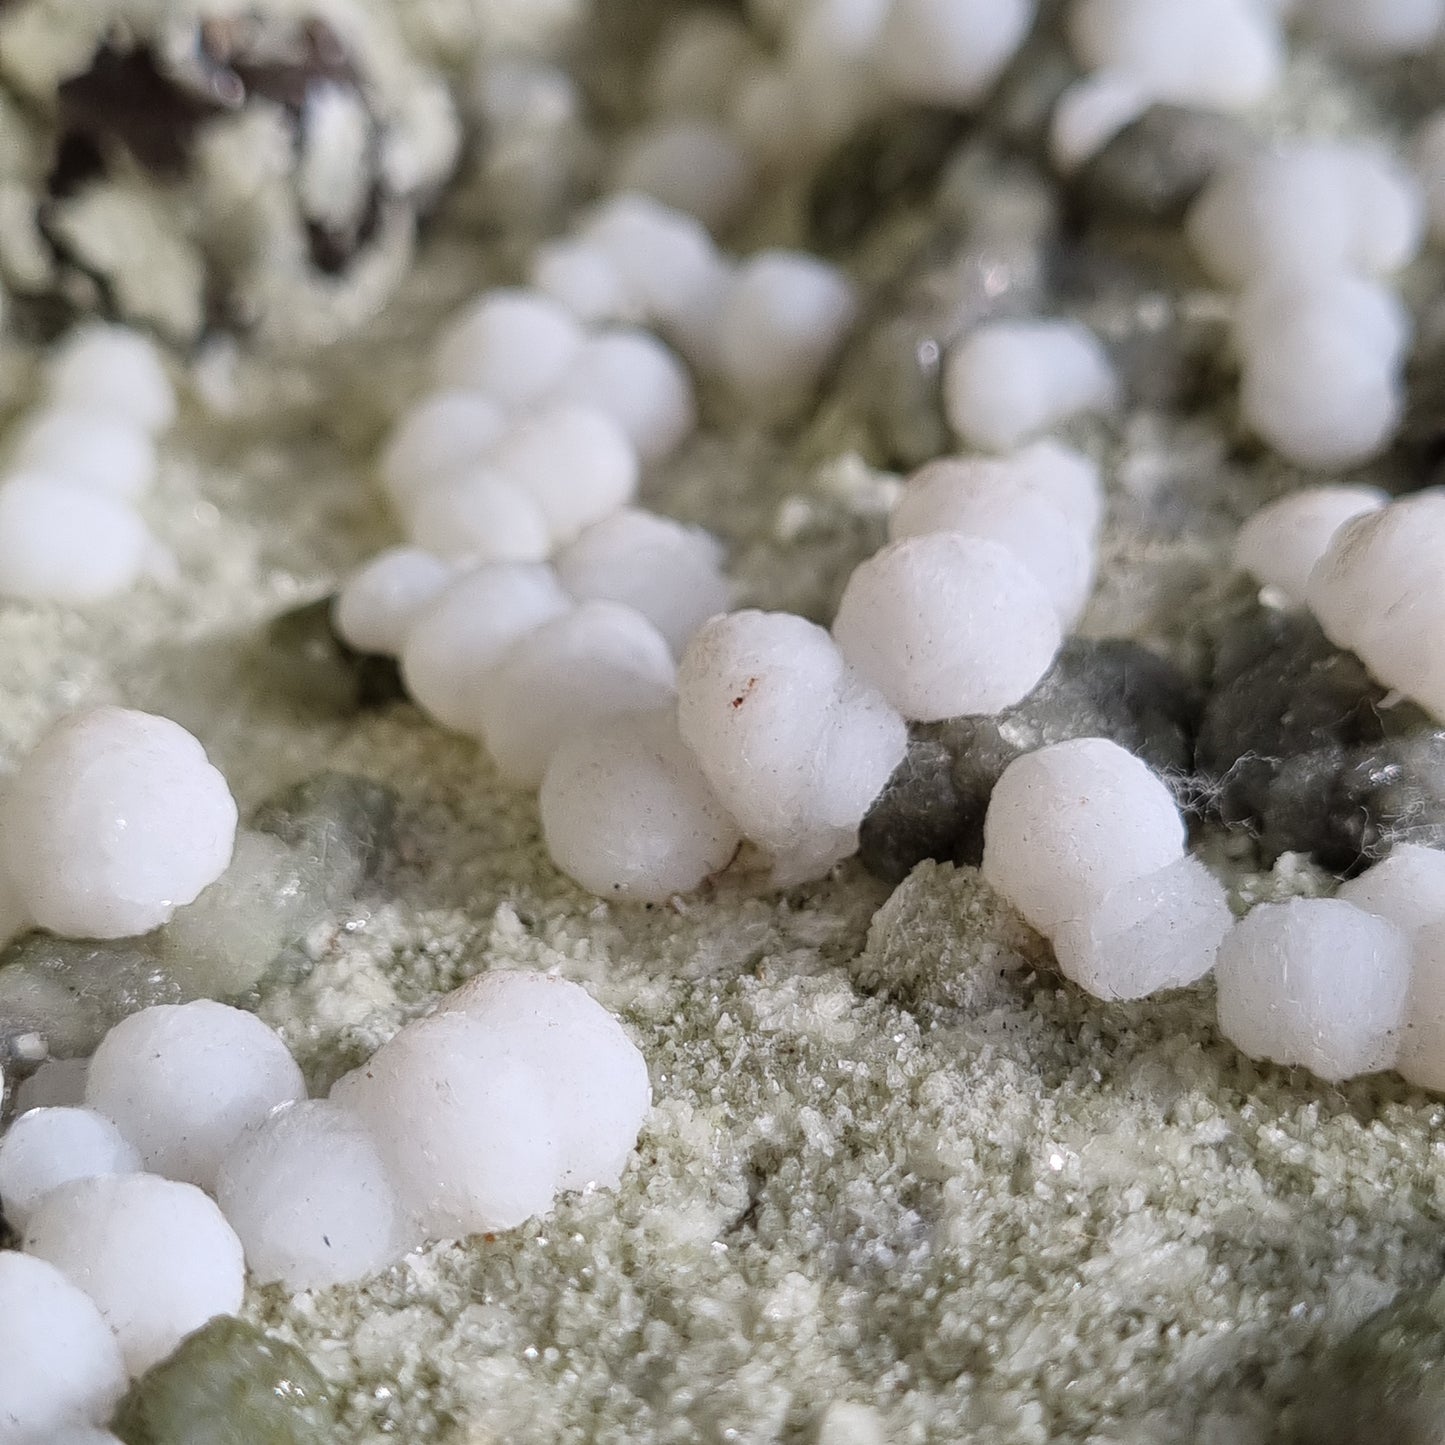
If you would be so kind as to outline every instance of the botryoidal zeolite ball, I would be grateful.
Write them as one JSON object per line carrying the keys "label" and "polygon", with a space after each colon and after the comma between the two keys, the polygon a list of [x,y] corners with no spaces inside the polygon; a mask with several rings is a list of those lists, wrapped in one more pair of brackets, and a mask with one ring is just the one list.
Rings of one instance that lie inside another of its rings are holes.
{"label": "botryoidal zeolite ball", "polygon": [[1251,1058],[1305,1067],[1329,1082],[1393,1067],[1397,1055],[1411,973],[1410,945],[1407,936],[1395,925],[1339,899],[1294,899],[1287,903],[1258,905],[1232,929],[1220,949],[1216,971],[1218,1018],[1221,1032]]}
{"label": "botryoidal zeolite ball", "polygon": [[91,1297],[117,1337],[129,1372],[137,1375],[169,1354],[184,1336],[217,1315],[237,1312],[245,1289],[242,1246],[216,1204],[195,1186],[146,1174],[126,1174],[74,1181],[49,1192],[29,1220],[23,1241],[26,1252],[50,1262]]}
{"label": "botryoidal zeolite ball", "polygon": [[168,921],[178,907],[191,902],[229,865],[238,812],[226,782],[193,736],[171,720],[128,709],[106,706],[65,717],[45,735],[15,773],[0,813],[0,860],[36,924],[71,937],[112,938],[144,934]]}
{"label": "botryoidal zeolite ball", "polygon": [[125,1388],[126,1378],[120,1347],[92,1299],[50,1262],[9,1250],[0,1253],[0,1439],[7,1442],[52,1441],[68,1426],[106,1418]]}
{"label": "botryoidal zeolite ball", "polygon": [[279,1281],[293,1292],[356,1281],[387,1266],[415,1240],[374,1141],[358,1117],[331,1100],[305,1100],[284,1105],[247,1128],[235,1141],[221,1162],[216,1189],[219,1204],[244,1246],[249,1272],[257,1282]]}
{"label": "botryoidal zeolite ball", "polygon": [[444,1238],[511,1228],[550,1210],[557,1191],[589,1185],[616,1186],[651,1102],[645,1061],[617,1022],[579,986],[541,974],[501,971],[484,975],[442,1001],[436,1012],[407,1025],[362,1066],[337,1084],[331,1099],[356,1112],[368,1126],[404,1204],[426,1235]]}
{"label": "botryoidal zeolite ball", "polygon": [[111,1119],[140,1152],[147,1170],[211,1188],[222,1157],[245,1128],[262,1120],[275,1106],[305,1097],[305,1085],[298,1067],[281,1038],[255,1015],[208,999],[181,1005],[156,1005],[129,1016],[109,1031],[92,1058],[86,1085],[86,1104]]}

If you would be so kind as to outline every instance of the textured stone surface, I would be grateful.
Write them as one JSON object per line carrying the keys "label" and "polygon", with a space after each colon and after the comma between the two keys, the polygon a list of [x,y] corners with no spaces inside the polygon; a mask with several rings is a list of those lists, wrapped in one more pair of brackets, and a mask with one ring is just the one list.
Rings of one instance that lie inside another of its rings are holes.
{"label": "textured stone surface", "polygon": [[1224,821],[1254,828],[1266,861],[1293,850],[1308,853],[1338,872],[1353,872],[1397,842],[1445,843],[1445,731],[1411,703],[1391,701],[1354,655],[1335,648],[1306,613],[1253,607],[1224,626],[1217,642],[1213,677],[1199,735],[1197,758],[1202,779]]}
{"label": "textured stone surface", "polygon": [[265,652],[261,662],[280,694],[306,710],[321,715],[347,715],[368,708],[386,705],[405,696],[397,663],[393,658],[359,652],[342,641],[335,631],[331,618],[333,599],[329,596],[282,614],[267,628]]}
{"label": "textured stone surface", "polygon": [[1289,1445],[1376,1445],[1387,1440],[1393,1445],[1433,1445],[1445,1437],[1445,1285],[1431,1290],[1409,1291],[1354,1329],[1330,1352],[1312,1384],[1312,1392],[1289,1412],[1285,1436]]}

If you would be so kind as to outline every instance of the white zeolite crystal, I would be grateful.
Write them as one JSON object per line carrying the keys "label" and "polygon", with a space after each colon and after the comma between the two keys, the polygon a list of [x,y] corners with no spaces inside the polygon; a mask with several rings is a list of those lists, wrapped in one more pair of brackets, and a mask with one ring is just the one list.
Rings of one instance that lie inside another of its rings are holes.
{"label": "white zeolite crystal", "polygon": [[887,84],[896,94],[910,100],[949,106],[972,106],[981,100],[1023,41],[1035,16],[1034,0],[892,0],[878,44],[877,59]]}
{"label": "white zeolite crystal", "polygon": [[171,425],[176,411],[175,393],[156,346],[146,335],[121,326],[91,324],[76,329],[63,342],[50,361],[47,371],[48,392],[55,403],[80,411],[104,414],[153,434]]}
{"label": "white zeolite crystal", "polygon": [[109,1119],[89,1108],[49,1107],[30,1110],[16,1118],[0,1140],[0,1203],[10,1224],[22,1229],[29,1215],[50,1190],[70,1180],[108,1174],[137,1172],[142,1165],[137,1151]]}
{"label": "white zeolite crystal", "polygon": [[1387,857],[1341,885],[1337,897],[1367,912],[1386,919],[1408,935],[1413,935],[1424,927],[1445,921],[1445,852],[1420,845],[1401,844],[1394,847]]}
{"label": "white zeolite crystal", "polygon": [[1051,598],[1063,629],[1071,629],[1086,605],[1094,580],[1094,539],[1035,488],[1020,486],[1006,466],[947,459],[931,463],[910,479],[888,519],[891,540],[950,531],[996,542],[1007,548],[1029,570]]}
{"label": "white zeolite crystal", "polygon": [[1031,569],[1000,542],[953,532],[935,532],[892,542],[854,570],[840,602],[832,631],[845,657],[909,720],[930,721],[962,715],[995,713],[1025,698],[1049,668],[1061,642],[1060,620],[1052,599]]}
{"label": "white zeolite crystal", "polygon": [[676,668],[668,642],[644,616],[622,603],[590,600],[542,624],[520,639],[493,669],[477,700],[480,732],[503,778],[529,787],[540,783],[552,754],[565,738],[617,713],[668,705],[675,694]]}
{"label": "white zeolite crystal", "polygon": [[217,1315],[236,1313],[244,1293],[243,1247],[216,1204],[195,1186],[146,1174],[128,1174],[73,1181],[49,1193],[31,1217],[24,1235],[24,1250],[52,1264],[90,1296],[118,1339],[128,1372],[136,1376],[169,1355],[184,1337]]}
{"label": "white zeolite crystal", "polygon": [[540,810],[547,849],[559,869],[598,896],[656,903],[691,891],[730,862],[741,840],[737,826],[722,807],[678,733],[674,709],[630,712],[573,734],[553,753],[540,789]]}
{"label": "white zeolite crystal", "polygon": [[1284,64],[1284,46],[1278,23],[1266,7],[1251,0],[1077,0],[1069,12],[1070,36],[1079,59],[1092,70],[1126,74],[1160,101],[1228,110],[1244,109],[1260,101],[1275,87]]}
{"label": "white zeolite crystal", "polygon": [[841,345],[856,315],[857,304],[852,285],[840,271],[806,252],[760,251],[741,266],[724,299],[718,323],[718,368],[732,390],[760,420],[782,420],[793,413],[809,399],[824,369]]}
{"label": "white zeolite crystal", "polygon": [[391,547],[380,552],[350,576],[339,591],[331,616],[338,635],[350,646],[362,652],[397,655],[410,628],[425,609],[438,597],[454,576],[454,569],[440,558],[418,547]]}
{"label": "white zeolite crystal", "polygon": [[1302,606],[1306,601],[1309,576],[1339,529],[1354,518],[1383,507],[1388,499],[1386,494],[1372,487],[1339,485],[1303,488],[1259,509],[1241,528],[1235,546],[1235,563],[1264,586],[1277,588],[1293,605]]}
{"label": "white zeolite crystal", "polygon": [[108,1116],[139,1151],[146,1168],[158,1174],[211,1188],[221,1159],[242,1131],[278,1105],[305,1097],[306,1089],[299,1069],[282,1039],[255,1015],[208,999],[181,1005],[155,1005],[123,1019],[107,1033],[92,1058],[86,1084],[86,1106]]}
{"label": "white zeolite crystal", "polygon": [[1061,972],[1092,994],[1103,999],[1139,999],[1159,991],[1187,986],[1208,973],[1234,920],[1223,887],[1197,858],[1186,856],[1157,871],[1114,887],[1082,918],[1060,924],[1051,938]]}
{"label": "white zeolite crystal", "polygon": [[506,431],[506,414],[496,400],[476,390],[442,390],[426,396],[401,415],[382,454],[377,470],[394,501],[402,503],[424,486],[477,465]]}
{"label": "white zeolite crystal", "polygon": [[1347,53],[1373,59],[1424,52],[1445,37],[1445,0],[1303,0],[1297,9],[1302,21]]}
{"label": "white zeolite crystal", "polygon": [[428,1236],[449,1237],[513,1227],[550,1209],[557,1191],[570,1188],[617,1186],[651,1102],[645,1061],[614,1018],[577,985],[539,974],[499,972],[484,975],[441,1001],[438,1011],[408,1025],[333,1091],[333,1099],[358,1112],[370,1128],[404,1202]]}
{"label": "white zeolite crystal", "polygon": [[1421,128],[1416,141],[1415,154],[1417,171],[1424,191],[1431,226],[1436,239],[1445,240],[1445,108],[1431,116]]}
{"label": "white zeolite crystal", "polygon": [[67,1426],[106,1419],[126,1388],[126,1374],[119,1344],[92,1299],[51,1263],[11,1250],[0,1252],[0,1440],[12,1445],[54,1441]]}
{"label": "white zeolite crystal", "polygon": [[[1411,938],[1411,974],[1395,1066],[1410,1083],[1433,1090],[1445,1090],[1445,920],[1437,919],[1420,928]],[[1431,884],[1438,888],[1438,878],[1431,878]]]}
{"label": "white zeolite crystal", "polygon": [[1275,346],[1290,330],[1303,324],[1319,325],[1336,334],[1348,334],[1365,353],[1377,358],[1383,367],[1393,367],[1409,347],[1413,322],[1408,308],[1395,290],[1375,280],[1339,270],[1300,275],[1267,276],[1240,295],[1233,330],[1236,348],[1247,357]]}
{"label": "white zeolite crystal", "polygon": [[579,234],[584,241],[597,247],[618,271],[629,293],[637,299],[643,319],[668,326],[713,306],[717,290],[728,269],[706,228],[696,219],[646,196],[624,193],[611,198],[587,217]]}
{"label": "white zeolite crystal", "polygon": [[63,718],[41,739],[14,776],[0,812],[0,860],[29,912],[40,926],[72,937],[111,938],[143,934],[161,925],[223,873],[230,860],[237,823],[237,807],[222,775],[209,763],[199,741],[173,721],[133,710],[104,706]]}
{"label": "white zeolite crystal", "polygon": [[643,314],[642,303],[630,292],[622,275],[607,253],[595,243],[583,240],[561,239],[543,243],[534,253],[530,278],[533,285],[565,306],[580,321],[590,324],[623,319],[635,319]]}
{"label": "white zeolite crystal", "polygon": [[245,1130],[222,1160],[216,1187],[218,1204],[243,1244],[248,1270],[259,1283],[278,1281],[293,1292],[355,1282],[387,1266],[409,1247],[414,1237],[374,1142],[359,1118],[331,1100],[313,1100],[287,1104]]}
{"label": "white zeolite crystal", "polygon": [[519,484],[534,499],[546,520],[554,544],[563,545],[588,526],[628,503],[636,492],[640,464],[636,448],[622,425],[598,406],[561,401],[542,406],[518,422],[489,453],[487,465]]}
{"label": "white zeolite crystal", "polygon": [[1215,175],[1189,213],[1186,229],[1197,255],[1218,281],[1238,288],[1268,275],[1305,276],[1322,271],[1354,269],[1370,274],[1389,274],[1408,262],[1418,249],[1423,225],[1423,203],[1417,182],[1392,157],[1365,147],[1329,142],[1308,142],[1253,155],[1226,164]]}
{"label": "white zeolite crystal", "polygon": [[693,432],[698,418],[690,375],[676,355],[650,332],[632,329],[614,329],[592,336],[584,345],[551,398],[597,408],[618,423],[644,461],[655,461],[669,455]]}
{"label": "white zeolite crystal", "polygon": [[1116,889],[1174,864],[1184,855],[1184,826],[1171,792],[1146,764],[1122,747],[1102,738],[1082,738],[1048,746],[1011,762],[994,789],[986,815],[983,875],[1039,931],[1050,934],[1061,924],[1087,918]]}
{"label": "white zeolite crystal", "polygon": [[738,214],[750,195],[755,178],[754,162],[739,141],[720,123],[699,118],[680,118],[654,122],[633,135],[624,145],[615,170],[615,182],[619,190],[647,195],[673,208],[696,217],[711,229],[724,226]]}
{"label": "white zeolite crystal", "polygon": [[1397,1052],[1411,969],[1409,940],[1396,926],[1338,899],[1296,899],[1286,903],[1258,905],[1230,931],[1220,949],[1215,971],[1220,1031],[1249,1057],[1308,1068],[1325,1080],[1335,1081],[1392,1067]]}
{"label": "white zeolite crystal", "polygon": [[585,339],[577,320],[558,302],[536,291],[499,289],[484,294],[459,316],[443,334],[437,348],[434,371],[441,385],[481,391],[505,407],[522,406],[538,400],[562,378]]}
{"label": "white zeolite crystal", "polygon": [[1361,463],[1383,450],[1397,429],[1405,398],[1392,361],[1380,358],[1371,335],[1326,314],[1302,314],[1246,355],[1239,400],[1244,420],[1281,455],[1298,465],[1322,470],[1337,469]]}
{"label": "white zeolite crystal", "polygon": [[100,412],[57,408],[35,413],[21,427],[12,460],[18,470],[94,488],[126,501],[134,501],[146,493],[155,480],[157,465],[155,446],[149,435],[132,424]]}
{"label": "white zeolite crystal", "polygon": [[401,655],[402,674],[408,693],[421,708],[442,725],[460,731],[478,731],[478,691],[484,687],[489,672],[521,636],[542,623],[569,610],[573,604],[550,567],[534,564],[497,564],[476,569],[452,582],[417,619],[406,636]]}
{"label": "white zeolite crystal", "polygon": [[684,654],[679,670],[679,729],[719,799],[747,836],[774,855],[776,877],[793,882],[820,875],[856,848],[858,825],[906,751],[906,724],[883,696],[848,665],[837,645],[822,628],[790,614],[744,611],[713,618],[699,629]]}
{"label": "white zeolite crystal", "polygon": [[1428,489],[1347,523],[1338,530],[1310,578],[1307,601],[1327,635],[1338,645],[1355,650],[1378,681],[1409,696],[1436,715],[1445,717],[1445,593],[1441,585],[1445,538],[1445,490]]}
{"label": "white zeolite crystal", "polygon": [[1093,333],[1075,321],[1009,320],[980,325],[949,353],[944,375],[944,408],[951,427],[967,443],[998,452],[1010,452],[1037,434],[1080,413],[1103,409],[1113,402],[1117,385],[1107,356]]}
{"label": "white zeolite crystal", "polygon": [[709,532],[640,509],[624,508],[587,529],[555,558],[556,573],[563,586],[578,600],[609,600],[624,603],[640,612],[660,631],[678,654],[701,623],[730,607],[734,589],[723,570],[723,547]]}
{"label": "white zeolite crystal", "polygon": [[550,526],[540,504],[523,485],[495,468],[485,464],[424,487],[408,501],[407,531],[417,547],[454,563],[538,562],[547,560],[552,546]]}
{"label": "white zeolite crystal", "polygon": [[124,500],[85,484],[33,473],[19,473],[0,484],[0,596],[81,605],[103,600],[134,586],[142,577],[151,554],[151,537],[142,519]]}

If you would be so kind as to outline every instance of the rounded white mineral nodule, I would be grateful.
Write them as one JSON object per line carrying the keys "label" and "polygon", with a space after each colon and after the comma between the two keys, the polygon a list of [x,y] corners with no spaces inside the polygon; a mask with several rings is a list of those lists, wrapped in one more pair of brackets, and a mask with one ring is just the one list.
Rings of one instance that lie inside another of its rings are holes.
{"label": "rounded white mineral nodule", "polygon": [[94,1110],[78,1107],[39,1107],[18,1115],[0,1139],[0,1205],[11,1225],[22,1229],[31,1212],[50,1190],[70,1180],[108,1174],[137,1172],[142,1165],[138,1152],[109,1119]]}
{"label": "rounded white mineral nodule", "polygon": [[62,406],[110,416],[153,434],[171,425],[176,411],[175,393],[155,342],[138,331],[123,326],[94,323],[78,327],[66,337],[48,363],[47,380],[51,397]]}
{"label": "rounded white mineral nodule", "polygon": [[540,789],[540,809],[544,835],[552,860],[573,879],[599,896],[660,903],[676,894],[690,892],[730,862],[741,840],[737,826],[717,799],[692,754],[682,743],[672,708],[648,712],[629,712],[572,735],[553,753]]}
{"label": "rounded white mineral nodule", "polygon": [[66,1426],[106,1419],[126,1388],[125,1367],[117,1340],[91,1298],[50,1262],[11,1250],[0,1251],[0,1441],[44,1443],[55,1440]]}
{"label": "rounded white mineral nodule", "polygon": [[553,753],[566,738],[618,713],[664,706],[675,696],[676,665],[666,641],[647,619],[625,604],[592,600],[542,624],[518,641],[494,668],[477,701],[481,735],[503,778],[530,787],[540,783]]}
{"label": "rounded white mineral nodule", "polygon": [[339,636],[350,646],[362,652],[397,656],[412,624],[441,593],[454,576],[454,569],[439,557],[418,547],[399,546],[384,549],[351,575],[342,586],[333,607],[333,621]]}
{"label": "rounded white mineral nodule", "polygon": [[1405,934],[1391,923],[1338,899],[1295,899],[1286,903],[1258,905],[1231,930],[1220,949],[1215,971],[1220,1032],[1251,1058],[1304,1067],[1330,1082],[1389,1068],[1395,1063],[1411,974],[1410,944]]}
{"label": "rounded white mineral nodule", "polygon": [[1013,761],[998,780],[987,809],[982,870],[985,878],[1037,929],[1048,934],[1064,923],[1088,918],[1113,890],[1174,864],[1184,855],[1184,826],[1172,793],[1147,765],[1121,746],[1102,738],[1084,738],[1046,746]]}
{"label": "rounded white mineral nodule", "polygon": [[723,546],[707,531],[639,509],[623,508],[584,531],[554,559],[559,581],[574,597],[580,600],[611,600],[635,608],[661,632],[675,652],[680,653],[696,629],[709,618],[728,609],[735,589],[723,570]]}
{"label": "rounded white mineral nodule", "polygon": [[1414,844],[1398,844],[1388,856],[1341,885],[1337,897],[1367,912],[1386,919],[1410,936],[1427,926],[1445,921],[1445,851]]}
{"label": "rounded white mineral nodule", "polygon": [[500,289],[486,292],[460,314],[442,336],[436,349],[435,374],[441,385],[481,391],[507,408],[536,402],[560,380],[582,346],[585,333],[564,306],[542,293],[523,289]]}
{"label": "rounded white mineral nodule", "polygon": [[551,568],[540,564],[490,564],[457,577],[421,612],[407,633],[400,655],[402,675],[408,692],[417,705],[444,727],[474,733],[480,730],[479,699],[489,673],[519,638],[544,622],[567,612],[573,605]]}
{"label": "rounded white mineral nodule", "polygon": [[14,776],[0,812],[0,857],[24,904],[38,925],[72,937],[111,938],[144,934],[164,923],[224,872],[232,855],[238,811],[224,778],[209,762],[199,741],[169,719],[109,705],[64,717],[44,735]]}
{"label": "rounded white mineral nodule", "polygon": [[185,1336],[216,1316],[238,1311],[244,1293],[244,1260],[241,1244],[216,1204],[195,1186],[147,1174],[126,1174],[72,1181],[48,1193],[29,1220],[24,1237],[25,1251],[51,1263],[92,1298],[118,1339],[128,1371],[135,1376],[167,1357]]}
{"label": "rounded white mineral nodule", "polygon": [[132,588],[142,577],[152,555],[152,537],[140,516],[125,500],[84,483],[32,473],[19,473],[0,484],[0,596],[77,605],[91,604]]}
{"label": "rounded white mineral nodule", "polygon": [[1085,917],[1059,925],[1052,940],[1061,972],[1089,992],[1102,999],[1139,999],[1163,990],[1188,986],[1209,972],[1234,919],[1223,887],[1198,859],[1187,856],[1149,875],[1115,886]]}
{"label": "rounded white mineral nodule", "polygon": [[937,531],[892,542],[853,571],[840,602],[832,631],[845,656],[907,719],[928,721],[970,714],[992,714],[1018,702],[1030,692],[1050,667],[1061,642],[1060,618],[1051,597],[1028,566],[999,541]]}
{"label": "rounded white mineral nodule", "polygon": [[220,1160],[244,1128],[260,1120],[277,1105],[306,1097],[300,1070],[280,1037],[254,1014],[206,999],[181,1005],[155,1005],[131,1015],[110,1029],[92,1057],[86,1084],[86,1105],[115,1121],[124,1136],[138,1148],[147,1169],[210,1189]]}
{"label": "rounded white mineral nodule", "polygon": [[217,1200],[244,1247],[248,1269],[258,1282],[278,1281],[294,1292],[356,1282],[393,1262],[413,1241],[413,1232],[372,1138],[358,1117],[331,1100],[306,1100],[283,1105],[247,1128],[234,1142],[221,1162],[216,1187]]}

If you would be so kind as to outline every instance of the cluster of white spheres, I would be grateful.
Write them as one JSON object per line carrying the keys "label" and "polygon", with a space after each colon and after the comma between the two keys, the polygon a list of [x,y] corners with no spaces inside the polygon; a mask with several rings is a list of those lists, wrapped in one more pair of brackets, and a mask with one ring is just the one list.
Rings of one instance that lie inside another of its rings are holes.
{"label": "cluster of white spheres", "polygon": [[1000,711],[1025,697],[1049,669],[1065,632],[1077,622],[1091,590],[1102,495],[1097,469],[1085,456],[1052,442],[1040,442],[1001,458],[950,458],[927,464],[907,482],[889,518],[890,544],[855,569],[843,594],[832,630],[844,655],[907,719],[923,721]]}
{"label": "cluster of white spheres", "polygon": [[540,974],[498,972],[479,977],[399,1033],[325,1100],[308,1100],[300,1071],[281,1037],[251,1013],[208,1001],[145,1008],[111,1029],[88,1065],[83,1105],[39,1106],[20,1114],[0,1140],[0,1206],[22,1233],[22,1253],[0,1252],[0,1440],[57,1439],[47,1431],[104,1420],[130,1377],[142,1373],[208,1320],[240,1309],[246,1276],[299,1291],[353,1282],[385,1267],[426,1239],[508,1228],[550,1210],[560,1190],[617,1186],[651,1103],[646,1062],[616,1020],[577,985]]}
{"label": "cluster of white spheres", "polygon": [[640,321],[669,339],[698,371],[717,378],[753,419],[766,425],[796,418],[815,391],[819,379],[848,334],[858,310],[852,284],[838,268],[806,252],[768,248],[736,262],[722,253],[699,220],[646,196],[624,193],[611,197],[583,219],[574,236],[542,248],[534,265],[534,284],[577,313],[577,323],[607,321]]}
{"label": "cluster of white spheres", "polygon": [[1185,854],[1185,827],[1172,793],[1149,767],[1121,746],[1101,738],[1083,738],[1043,747],[1010,763],[993,791],[985,819],[983,875],[1033,926],[1052,940],[1062,973],[1102,998],[1132,999],[1194,982],[1213,967],[1215,954],[1233,920],[1223,888],[1202,864]]}
{"label": "cluster of white spheres", "polygon": [[1367,460],[1387,446],[1398,426],[1404,399],[1400,371],[1411,333],[1408,311],[1383,279],[1413,259],[1424,233],[1425,206],[1420,184],[1403,166],[1381,151],[1341,142],[1300,142],[1242,157],[1221,167],[1190,211],[1186,229],[1198,257],[1217,281],[1240,292],[1233,333],[1242,362],[1241,410],[1247,423],[1285,458],[1303,466],[1333,470]]}
{"label": "cluster of white spheres", "polygon": [[1117,395],[1117,382],[1107,356],[1096,336],[1080,323],[1059,320],[1025,319],[987,322],[971,331],[949,353],[944,370],[944,409],[949,424],[965,444],[988,451],[1009,452],[1078,414],[1109,408]]}
{"label": "cluster of white spheres", "polygon": [[62,717],[22,761],[0,800],[0,870],[16,900],[12,928],[34,925],[73,937],[114,938],[147,933],[168,921],[179,906],[191,903],[230,864],[238,813],[226,781],[190,732],[165,718],[111,705]]}
{"label": "cluster of white spheres", "polygon": [[1304,1068],[1331,1082],[1394,1067],[1413,1084],[1432,1089],[1445,1088],[1445,1008],[1441,1004],[1445,960],[1445,853],[1407,844],[1342,887],[1333,899],[1308,898],[1258,906],[1237,924],[1221,948],[1216,975],[1220,1032],[1252,1057]]}
{"label": "cluster of white spheres", "polygon": [[176,403],[171,383],[155,346],[144,335],[121,326],[90,324],[76,329],[55,352],[46,374],[43,402],[11,433],[5,470],[0,479],[0,596],[81,605],[106,599],[135,585],[155,561],[156,545],[136,506],[156,479],[155,436],[172,422]]}

